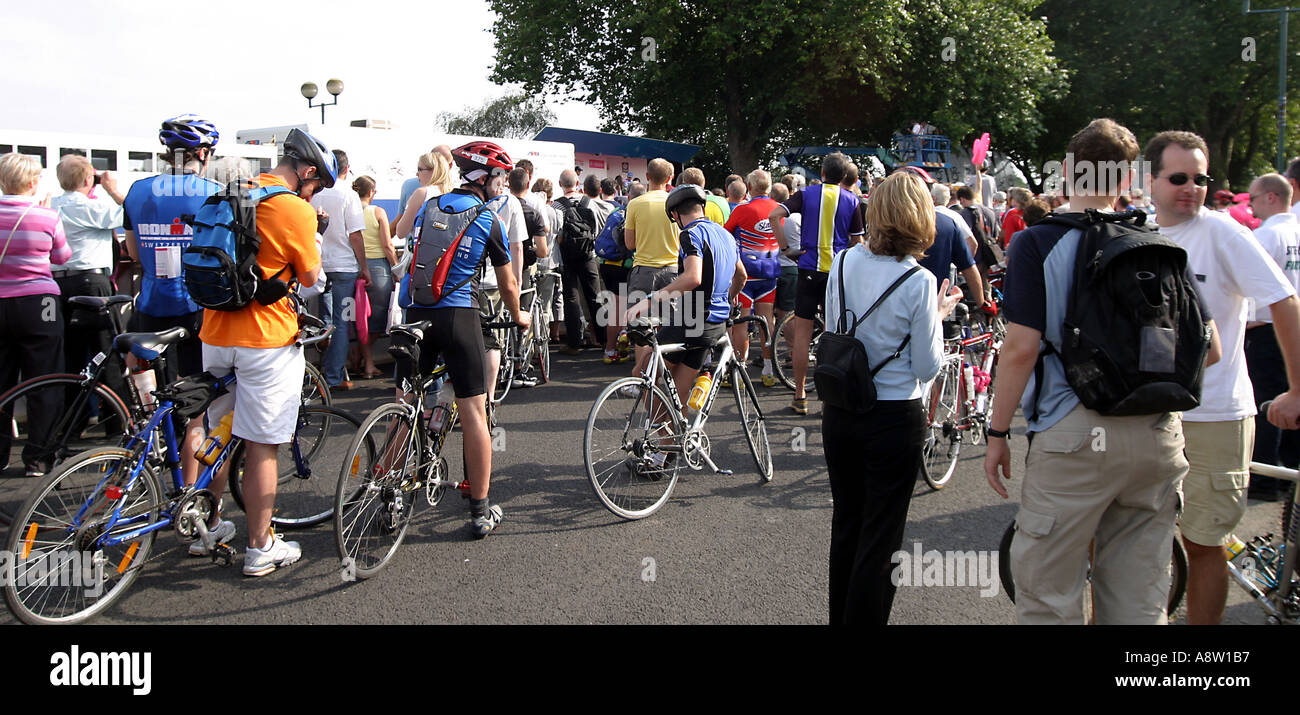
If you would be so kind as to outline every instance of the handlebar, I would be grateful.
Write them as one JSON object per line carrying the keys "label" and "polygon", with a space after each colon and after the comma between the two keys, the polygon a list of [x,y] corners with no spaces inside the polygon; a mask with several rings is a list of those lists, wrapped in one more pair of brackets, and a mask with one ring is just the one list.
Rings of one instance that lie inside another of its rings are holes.
{"label": "handlebar", "polygon": [[506,321],[496,321],[483,323],[483,327],[490,330],[516,328],[524,329],[522,325],[512,320],[508,320]]}
{"label": "handlebar", "polygon": [[328,325],[320,318],[304,311],[298,313],[298,320],[300,329],[297,344],[301,346],[312,345],[328,339],[334,331],[335,325]]}

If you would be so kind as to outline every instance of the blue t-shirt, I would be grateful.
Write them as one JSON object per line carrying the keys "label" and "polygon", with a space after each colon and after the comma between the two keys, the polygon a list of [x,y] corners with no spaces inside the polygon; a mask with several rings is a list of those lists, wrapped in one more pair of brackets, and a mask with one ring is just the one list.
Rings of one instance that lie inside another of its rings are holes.
{"label": "blue t-shirt", "polygon": [[713,324],[725,322],[730,314],[729,291],[736,264],[739,259],[735,240],[723,227],[704,218],[700,218],[687,225],[681,233],[679,261],[679,273],[685,270],[684,266],[687,256],[700,256],[703,263],[701,284],[684,296],[683,312],[686,324],[698,323],[692,319],[702,311],[696,307],[707,305],[708,309],[705,321]]}
{"label": "blue t-shirt", "polygon": [[136,302],[136,310],[152,317],[173,317],[197,312],[201,308],[192,301],[184,285],[181,267],[181,255],[193,239],[193,228],[181,222],[181,215],[196,215],[206,199],[222,189],[220,183],[192,174],[163,174],[135,182],[124,199],[124,228],[133,231],[136,237],[142,272],[141,290]]}
{"label": "blue t-shirt", "polygon": [[404,181],[401,188],[396,217],[391,220],[395,220],[400,217],[405,210],[408,201],[415,191],[421,187],[419,179],[413,177]]}
{"label": "blue t-shirt", "polygon": [[[444,295],[434,306],[414,306],[440,308],[478,308],[475,294],[478,288],[479,266],[486,257],[494,267],[509,264],[511,259],[505,234],[496,212],[489,209],[481,212],[467,230],[459,243],[444,285],[446,290],[465,282],[453,291]],[[484,203],[468,189],[457,189],[436,198],[439,209],[447,213],[457,213],[476,210]],[[403,305],[409,304],[409,273],[401,279],[401,301]]]}
{"label": "blue t-shirt", "polygon": [[926,255],[918,263],[935,275],[938,283],[951,278],[951,266],[956,266],[958,272],[965,270],[974,265],[974,261],[963,235],[952,218],[936,211],[935,222],[936,231],[934,244],[926,251]]}

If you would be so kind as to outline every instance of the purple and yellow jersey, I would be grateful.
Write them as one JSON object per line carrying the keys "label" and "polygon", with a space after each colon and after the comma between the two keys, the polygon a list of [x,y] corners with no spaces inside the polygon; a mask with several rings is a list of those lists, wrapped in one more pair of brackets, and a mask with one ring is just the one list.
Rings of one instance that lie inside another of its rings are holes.
{"label": "purple and yellow jersey", "polygon": [[829,272],[834,255],[848,247],[849,237],[862,234],[863,230],[857,197],[851,192],[837,185],[824,184],[805,187],[783,204],[792,213],[802,214],[801,237],[801,246],[805,252],[798,260],[798,266],[802,269]]}

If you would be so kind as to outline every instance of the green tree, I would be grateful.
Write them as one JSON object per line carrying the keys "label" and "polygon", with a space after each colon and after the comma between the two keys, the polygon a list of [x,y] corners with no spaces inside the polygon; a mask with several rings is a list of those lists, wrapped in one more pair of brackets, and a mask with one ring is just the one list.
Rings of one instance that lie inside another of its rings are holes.
{"label": "green tree", "polygon": [[524,93],[518,93],[491,100],[476,108],[466,108],[459,112],[443,112],[436,117],[435,124],[444,130],[454,134],[522,139],[530,139],[549,124],[555,121],[555,115],[540,98]]}
{"label": "green tree", "polygon": [[[605,131],[639,130],[655,137],[701,144],[703,156],[726,156],[728,164],[705,172],[747,171],[771,160],[784,142],[882,141],[904,120],[922,115],[957,129],[959,138],[977,128],[1030,144],[1041,129],[1036,107],[1040,95],[1052,85],[1055,67],[1042,23],[1027,17],[1034,0],[755,0],[742,6],[720,0],[673,3],[608,4],[587,0],[489,0],[500,20],[492,27],[496,38],[495,82],[522,82],[526,91],[562,94],[595,104],[603,111]],[[999,108],[972,92],[1005,91],[1021,104]],[[946,63],[939,37],[953,36],[957,56]]]}

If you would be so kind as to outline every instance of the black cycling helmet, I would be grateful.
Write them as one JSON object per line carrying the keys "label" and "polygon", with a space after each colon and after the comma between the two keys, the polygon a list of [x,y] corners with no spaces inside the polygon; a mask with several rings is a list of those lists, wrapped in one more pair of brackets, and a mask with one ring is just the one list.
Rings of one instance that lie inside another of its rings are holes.
{"label": "black cycling helmet", "polygon": [[195,149],[203,147],[215,148],[219,140],[219,133],[211,122],[195,114],[184,114],[163,121],[159,133],[160,143],[172,149]]}
{"label": "black cycling helmet", "polygon": [[671,191],[665,202],[665,210],[671,220],[673,211],[680,212],[687,204],[696,203],[703,205],[707,204],[706,194],[703,189],[696,185],[690,184],[682,184]]}
{"label": "black cycling helmet", "polygon": [[315,167],[323,188],[329,188],[334,185],[337,175],[337,167],[336,160],[333,154],[322,142],[306,132],[295,128],[290,131],[283,143],[284,151],[284,157]]}

